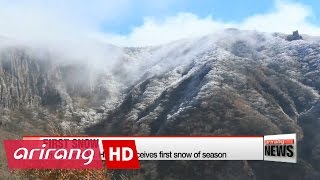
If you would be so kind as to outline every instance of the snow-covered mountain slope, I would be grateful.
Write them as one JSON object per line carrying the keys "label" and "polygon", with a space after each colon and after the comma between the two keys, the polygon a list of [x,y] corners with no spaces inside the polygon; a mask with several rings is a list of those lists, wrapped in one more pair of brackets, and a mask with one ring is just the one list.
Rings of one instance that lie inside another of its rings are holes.
{"label": "snow-covered mountain slope", "polygon": [[[118,54],[109,57],[104,53],[105,60],[94,61],[90,59],[77,61],[78,56],[71,60],[62,60],[60,55],[41,53],[32,54],[27,48],[8,47],[1,49],[0,85],[1,89],[0,97],[1,111],[0,127],[7,132],[13,130],[22,134],[26,133],[25,127],[40,129],[35,133],[48,132],[52,127],[52,122],[56,128],[77,133],[100,135],[213,135],[257,135],[283,133],[297,133],[301,146],[299,163],[294,165],[239,161],[240,162],[152,162],[143,164],[143,170],[138,173],[140,178],[150,179],[194,179],[200,176],[204,179],[257,179],[282,178],[290,176],[290,179],[315,179],[319,177],[320,165],[320,135],[319,102],[320,78],[320,43],[319,38],[304,35],[302,40],[288,39],[286,35],[277,33],[271,34],[230,29],[222,33],[217,33],[196,39],[186,39],[155,47],[127,48],[111,47],[112,51]],[[270,174],[265,174],[264,171],[274,171]]]}
{"label": "snow-covered mountain slope", "polygon": [[[232,31],[220,35],[204,37],[200,39],[178,41],[164,46],[137,49],[127,48],[127,60],[122,69],[128,77],[123,78],[131,81],[123,93],[118,105],[112,113],[105,117],[104,123],[112,129],[106,133],[151,134],[166,134],[170,129],[170,134],[209,134],[222,133],[229,134],[236,133],[253,134],[258,133],[245,127],[242,132],[233,131],[210,127],[210,123],[205,123],[207,127],[202,127],[198,130],[194,128],[189,129],[183,125],[181,131],[171,124],[188,122],[183,119],[194,115],[202,109],[206,109],[205,114],[210,115],[213,123],[220,117],[209,110],[210,106],[215,104],[217,110],[221,111],[230,100],[230,106],[223,115],[227,115],[233,120],[237,115],[230,111],[236,108],[242,111],[249,111],[260,118],[253,120],[256,124],[260,119],[266,129],[261,129],[261,134],[275,132],[298,132],[301,138],[303,134],[297,123],[299,115],[310,108],[318,100],[319,78],[319,43],[302,40],[294,41],[288,41],[284,38],[275,34],[273,35],[254,32]],[[192,118],[196,126],[202,124],[200,119]],[[226,123],[226,117],[221,117],[220,119]],[[98,125],[105,132],[104,126]],[[112,127],[121,125],[120,128]]]}
{"label": "snow-covered mountain slope", "polygon": [[[118,106],[99,123],[87,129],[87,133],[93,134],[156,135],[175,135],[179,134],[188,135],[237,135],[242,134],[246,135],[286,133],[297,133],[302,145],[301,157],[308,156],[310,161],[302,161],[293,173],[290,166],[281,165],[277,168],[290,172],[291,179],[306,178],[309,174],[311,178],[318,176],[316,172],[320,172],[318,160],[311,160],[320,156],[306,154],[319,152],[319,135],[316,130],[320,128],[319,119],[305,120],[303,114],[309,114],[311,109],[317,109],[319,101],[319,80],[320,60],[319,55],[320,44],[316,39],[306,40],[287,41],[285,36],[277,34],[266,34],[254,32],[233,31],[218,35],[205,37],[198,39],[178,41],[164,46],[141,49],[128,49],[133,60],[128,59],[127,67],[132,63],[141,68],[135,69],[134,75],[136,83],[126,89],[125,94]],[[261,171],[262,165],[250,163],[238,173],[243,175],[242,179],[263,177]],[[162,171],[164,164],[159,162],[155,167],[156,177],[167,174],[166,178],[173,177],[179,173]],[[270,178],[288,177],[275,172]],[[274,170],[274,166],[267,166],[267,170]],[[173,167],[184,163],[177,163],[173,165],[165,165]],[[306,127],[315,129],[304,132]],[[308,125],[310,121],[314,124],[312,128]],[[314,138],[303,138],[304,134]],[[220,171],[215,174],[226,174]],[[253,172],[253,177],[248,175]],[[182,178],[188,178],[188,174]],[[208,165],[214,169],[215,166]],[[192,165],[186,165],[185,168]]]}

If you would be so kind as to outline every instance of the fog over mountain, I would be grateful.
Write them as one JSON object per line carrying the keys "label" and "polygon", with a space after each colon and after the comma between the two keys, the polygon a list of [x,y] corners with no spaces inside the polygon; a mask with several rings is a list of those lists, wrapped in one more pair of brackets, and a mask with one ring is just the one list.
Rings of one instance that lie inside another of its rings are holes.
{"label": "fog over mountain", "polygon": [[236,29],[228,29],[224,31],[199,38],[180,40],[159,46],[139,47],[119,47],[99,42],[76,42],[62,46],[31,44],[3,37],[0,41],[0,128],[3,139],[29,134],[67,133],[97,135],[258,135],[284,133],[298,133],[299,160],[297,164],[289,164],[247,161],[157,162],[142,162],[142,170],[130,174],[141,179],[223,179],[281,179],[320,179],[320,169],[320,103],[319,99],[320,81],[320,43],[319,38],[306,35],[289,35],[278,33],[264,33],[253,31],[244,31]]}

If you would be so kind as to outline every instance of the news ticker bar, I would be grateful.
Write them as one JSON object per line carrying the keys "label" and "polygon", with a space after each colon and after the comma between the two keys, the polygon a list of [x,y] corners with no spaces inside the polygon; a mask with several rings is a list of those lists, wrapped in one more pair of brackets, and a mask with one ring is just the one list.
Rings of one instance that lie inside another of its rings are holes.
{"label": "news ticker bar", "polygon": [[86,169],[90,168],[99,169],[103,168],[103,161],[108,169],[140,169],[140,160],[241,160],[262,160],[293,163],[297,162],[297,147],[296,134],[282,134],[257,137],[236,137],[232,136],[208,137],[119,137],[82,137],[78,136],[68,137],[65,136],[61,137],[24,137],[23,140],[4,140],[4,145],[9,169]]}
{"label": "news ticker bar", "polygon": [[[90,137],[89,139],[94,139],[99,140],[100,151],[103,152],[102,140],[110,141],[111,140],[134,140],[137,150],[139,160],[263,160],[263,137]],[[39,137],[38,140],[50,139],[51,140],[73,140],[88,139],[87,137]],[[106,156],[101,156],[104,161]],[[31,138],[23,138],[27,140]]]}
{"label": "news ticker bar", "polygon": [[281,135],[251,136],[213,136],[163,137],[96,137],[66,136],[44,137],[23,137],[23,140],[98,140],[100,151],[102,155],[101,158],[105,161],[104,148],[101,141],[133,140],[135,143],[139,160],[259,160],[283,162],[293,163],[297,163],[297,147],[296,134],[279,134]]}

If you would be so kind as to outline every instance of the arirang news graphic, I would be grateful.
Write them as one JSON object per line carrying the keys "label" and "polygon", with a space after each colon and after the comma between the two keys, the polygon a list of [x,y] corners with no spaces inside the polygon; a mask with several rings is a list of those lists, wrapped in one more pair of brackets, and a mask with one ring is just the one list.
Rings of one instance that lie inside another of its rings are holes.
{"label": "arirang news graphic", "polygon": [[284,134],[282,135],[269,135],[264,137],[264,160],[269,161],[277,161],[282,162],[297,163],[297,142],[296,135],[292,134]]}
{"label": "arirang news graphic", "polygon": [[320,180],[320,0],[200,0],[4,0],[0,0],[0,179],[63,180],[73,179],[90,180],[265,180]]}
{"label": "arirang news graphic", "polygon": [[[103,159],[105,162],[105,167],[109,169],[141,169],[139,161],[182,160],[264,160],[296,163],[296,157],[295,152],[296,146],[295,142],[296,138],[296,134],[286,134],[284,135],[252,136],[245,137],[239,136],[206,136],[162,137],[68,137],[64,136],[58,137],[24,137],[23,140],[5,140],[4,144],[6,152],[9,169],[103,169]],[[293,139],[283,139],[289,137]],[[268,158],[268,156],[273,156],[273,158]]]}

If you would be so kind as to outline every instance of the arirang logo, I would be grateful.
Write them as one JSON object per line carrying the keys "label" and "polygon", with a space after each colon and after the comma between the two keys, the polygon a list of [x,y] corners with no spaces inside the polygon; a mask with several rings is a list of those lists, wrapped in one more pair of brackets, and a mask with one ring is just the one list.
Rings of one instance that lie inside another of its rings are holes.
{"label": "arirang logo", "polygon": [[4,140],[4,144],[7,157],[8,165],[8,169],[81,169],[96,168],[100,169],[103,168],[98,141],[99,140],[56,140]]}
{"label": "arirang logo", "polygon": [[22,147],[18,149],[14,152],[14,159],[18,160],[23,159],[27,159],[32,160],[36,159],[43,160],[41,159],[48,160],[53,160],[66,159],[70,160],[73,159],[78,160],[82,158],[82,159],[87,161],[83,163],[83,165],[87,165],[91,163],[94,157],[94,150],[92,149],[85,149],[83,152],[82,150],[77,148],[75,149],[69,149],[65,148],[57,149],[45,149],[46,145],[47,144],[43,144],[41,150],[40,148],[36,149],[31,149],[30,152],[27,148],[23,147]]}
{"label": "arirang logo", "polygon": [[264,150],[265,156],[269,156],[284,157],[293,157],[294,155],[294,139],[279,139],[277,140],[265,140],[264,144],[265,144]]}

